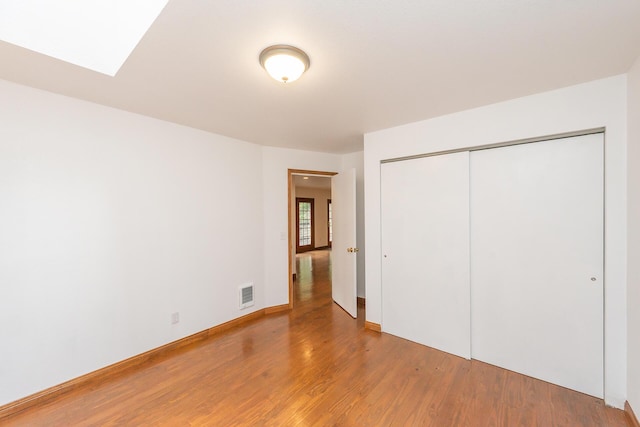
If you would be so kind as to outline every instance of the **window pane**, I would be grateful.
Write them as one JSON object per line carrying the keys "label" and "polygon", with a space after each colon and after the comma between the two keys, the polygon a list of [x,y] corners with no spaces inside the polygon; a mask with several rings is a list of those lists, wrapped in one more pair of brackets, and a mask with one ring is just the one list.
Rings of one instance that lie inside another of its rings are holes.
{"label": "window pane", "polygon": [[328,240],[330,244],[332,241],[332,206],[331,201],[329,201],[328,208],[328,219],[329,235]]}
{"label": "window pane", "polygon": [[298,217],[299,225],[299,246],[307,246],[311,244],[311,202],[299,202],[298,208],[299,214],[299,219]]}

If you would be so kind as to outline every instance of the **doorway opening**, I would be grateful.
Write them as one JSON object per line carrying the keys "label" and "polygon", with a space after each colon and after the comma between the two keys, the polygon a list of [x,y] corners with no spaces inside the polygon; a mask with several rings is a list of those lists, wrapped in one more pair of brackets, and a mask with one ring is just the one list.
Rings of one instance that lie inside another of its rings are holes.
{"label": "doorway opening", "polygon": [[296,311],[307,306],[317,306],[326,304],[327,300],[332,303],[331,262],[331,251],[328,247],[323,249],[316,249],[296,254],[295,258],[297,274],[294,283],[294,300]]}
{"label": "doorway opening", "polygon": [[[293,308],[294,300],[294,279],[297,273],[296,253],[319,249],[329,249],[328,233],[326,232],[328,224],[328,212],[325,208],[331,197],[331,177],[338,173],[334,172],[288,169],[288,254],[289,308]],[[314,199],[313,203],[307,205],[309,199]],[[299,212],[302,207],[302,216]],[[302,250],[299,249],[302,242]],[[316,200],[320,198],[324,200]]]}

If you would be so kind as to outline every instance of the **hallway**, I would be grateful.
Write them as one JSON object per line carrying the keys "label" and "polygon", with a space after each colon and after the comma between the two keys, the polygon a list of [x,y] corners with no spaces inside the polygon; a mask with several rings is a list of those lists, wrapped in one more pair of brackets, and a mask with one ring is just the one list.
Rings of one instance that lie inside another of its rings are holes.
{"label": "hallway", "polygon": [[[298,274],[294,283],[294,309],[306,311],[309,306],[324,305],[331,302],[331,249],[320,249],[296,254],[296,270]],[[364,307],[358,306],[358,313],[357,326],[364,327],[365,316]],[[341,309],[335,304],[331,304],[336,308]]]}
{"label": "hallway", "polygon": [[0,420],[1,425],[56,426],[82,425],[155,426],[326,426],[510,426],[628,426],[624,412],[606,407],[597,399],[479,362],[466,360],[386,334],[381,334],[363,329],[364,311],[360,307],[358,320],[354,320],[331,300],[330,269],[330,251],[312,251],[297,256],[299,276],[295,288],[295,302],[293,311],[271,315],[232,329],[132,370],[101,384],[95,384],[8,420]]}
{"label": "hallway", "polygon": [[325,249],[323,250],[315,250],[296,254],[296,267],[297,275],[294,284],[294,306],[297,307],[314,299],[330,298],[331,289],[330,285],[331,275],[331,249]]}

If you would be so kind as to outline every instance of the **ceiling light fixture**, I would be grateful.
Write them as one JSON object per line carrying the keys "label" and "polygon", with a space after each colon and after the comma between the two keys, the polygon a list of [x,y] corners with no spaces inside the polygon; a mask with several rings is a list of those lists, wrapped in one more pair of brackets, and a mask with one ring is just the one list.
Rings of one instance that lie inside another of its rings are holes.
{"label": "ceiling light fixture", "polygon": [[286,45],[275,45],[266,48],[260,53],[259,58],[260,63],[265,70],[276,80],[285,83],[293,82],[299,78],[310,66],[310,61],[308,55],[302,50],[292,46]]}

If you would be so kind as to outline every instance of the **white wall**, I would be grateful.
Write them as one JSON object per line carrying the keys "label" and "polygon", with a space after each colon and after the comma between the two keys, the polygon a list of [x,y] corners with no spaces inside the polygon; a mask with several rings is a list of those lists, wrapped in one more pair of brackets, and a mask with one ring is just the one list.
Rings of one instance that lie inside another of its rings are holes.
{"label": "white wall", "polygon": [[342,155],[342,170],[347,170],[352,168],[356,168],[356,221],[357,225],[356,236],[356,243],[359,250],[357,254],[357,296],[361,298],[365,298],[365,262],[366,257],[365,238],[365,211],[364,198],[365,194],[364,189],[364,151]]}
{"label": "white wall", "polygon": [[628,322],[628,400],[636,414],[640,417],[640,57],[628,74],[628,229],[628,292],[627,296]]}
{"label": "white wall", "polygon": [[263,166],[262,183],[264,203],[264,238],[265,284],[266,306],[276,306],[288,303],[288,212],[288,169],[311,170],[325,172],[340,172],[341,160],[340,155],[270,147],[263,147]]}
{"label": "white wall", "polygon": [[[0,405],[264,307],[265,299],[263,257],[264,234],[262,200],[262,148],[255,145],[49,93],[0,81],[0,325]],[[251,280],[256,284],[256,306],[243,310],[238,309],[238,286]],[[180,312],[180,323],[171,326],[170,314]],[[286,192],[286,178],[281,188]]]}
{"label": "white wall", "polygon": [[[0,401],[1,405],[259,309],[288,303],[287,222],[287,168],[340,172],[344,158],[354,162],[354,157],[260,146],[6,82],[0,80],[0,283],[3,293],[0,303],[0,343]],[[256,305],[243,311],[238,308],[238,286],[251,281],[256,285]],[[180,323],[171,326],[170,319],[172,312],[180,312]]]}
{"label": "white wall", "polygon": [[[314,215],[313,219],[314,233],[314,248],[328,247],[328,202],[331,198],[331,189],[312,188],[308,187],[296,186],[296,192],[295,197],[314,199]],[[292,207],[295,213],[295,205]],[[328,180],[331,178],[325,178]]]}
{"label": "white wall", "polygon": [[605,399],[608,404],[618,407],[623,406],[626,396],[626,174],[627,115],[626,110],[626,76],[619,76],[513,100],[376,132],[365,135],[365,148],[364,152],[365,172],[366,277],[367,321],[381,324],[380,205],[380,161],[386,159],[555,134],[606,126],[605,163],[606,200],[605,217]]}

